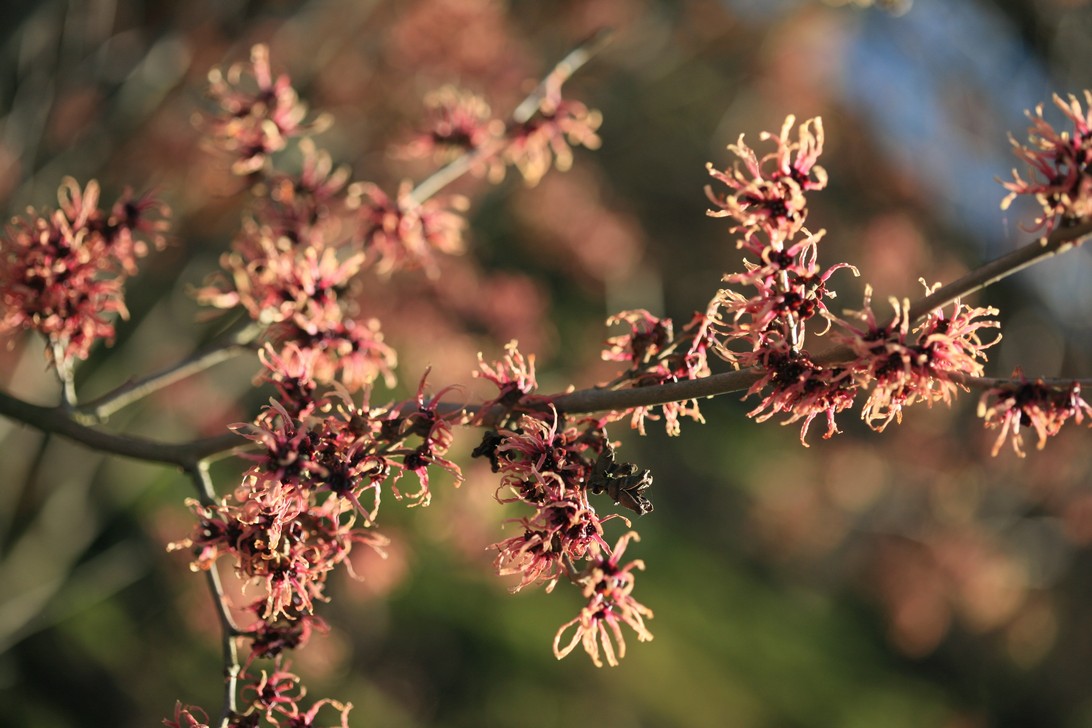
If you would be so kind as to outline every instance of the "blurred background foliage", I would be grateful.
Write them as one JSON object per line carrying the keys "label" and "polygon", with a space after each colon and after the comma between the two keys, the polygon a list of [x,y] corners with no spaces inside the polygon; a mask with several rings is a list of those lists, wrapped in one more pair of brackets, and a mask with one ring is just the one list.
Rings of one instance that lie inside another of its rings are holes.
{"label": "blurred background foliage", "polygon": [[[568,94],[604,111],[603,147],[531,190],[512,177],[494,188],[470,179],[456,188],[473,199],[468,255],[446,260],[438,282],[408,273],[370,287],[368,303],[400,353],[400,398],[430,365],[435,385],[470,381],[476,351],[494,357],[510,337],[537,353],[544,392],[608,379],[598,355],[608,313],[639,306],[685,321],[741,259],[722,222],[705,217],[705,162],[728,165],[727,143],[779,128],[786,113],[825,118],[830,188],[812,197],[809,228],[827,228],[820,263],[856,263],[862,279],[838,274],[839,306],[856,307],[866,280],[883,298],[918,294],[918,277],[942,282],[1025,241],[1026,207],[1000,213],[998,178],[1014,166],[1005,136],[1025,129],[1022,109],[1092,85],[1092,11],[1084,0],[921,1],[880,5],[774,0],[581,0],[520,3],[497,0],[193,0],[6,0],[0,9],[0,207],[51,206],[61,177],[99,178],[108,198],[126,186],[159,188],[174,210],[174,245],[148,259],[129,289],[130,318],[113,348],[98,351],[78,374],[84,398],[181,357],[215,332],[186,292],[212,272],[238,226],[246,192],[219,157],[202,149],[195,125],[207,69],[246,58],[251,43],[269,42],[275,67],[290,71],[303,96],[337,121],[319,141],[360,178],[392,188],[429,170],[387,153],[418,127],[425,92],[447,82],[482,92],[504,114],[567,49],[603,25],[617,29],[612,44],[567,86]],[[645,439],[616,428],[626,458],[654,470],[656,512],[640,520],[638,597],[656,611],[653,643],[635,644],[620,668],[597,670],[579,655],[557,664],[549,649],[554,630],[581,607],[574,589],[511,595],[490,572],[487,545],[502,538],[509,511],[492,500],[496,476],[466,457],[478,438],[467,432],[457,444],[468,480],[456,491],[444,480],[428,510],[387,505],[379,525],[394,541],[386,562],[361,551],[354,565],[365,581],[341,580],[322,612],[333,627],[294,658],[314,694],[354,702],[353,725],[396,726],[1092,726],[1092,552],[1092,451],[1087,430],[1073,428],[1022,461],[1007,450],[990,459],[993,438],[973,417],[976,397],[968,394],[952,409],[910,410],[904,423],[879,436],[844,415],[842,436],[801,448],[795,428],[749,422],[749,405],[732,395],[702,404],[708,425],[686,424],[673,440],[653,426]],[[56,438],[0,421],[0,726],[155,726],[178,699],[216,709],[220,691],[217,628],[205,586],[165,544],[188,533],[190,484],[175,472],[98,455]],[[990,357],[994,375],[1088,376],[1092,369],[1090,252],[1084,249],[975,297],[1001,308],[1006,338]],[[115,416],[110,427],[174,440],[213,433],[250,415],[268,393],[247,393],[255,362],[235,360]],[[37,341],[0,349],[0,384],[43,404],[57,401]],[[240,466],[219,464],[216,483],[226,493]]]}

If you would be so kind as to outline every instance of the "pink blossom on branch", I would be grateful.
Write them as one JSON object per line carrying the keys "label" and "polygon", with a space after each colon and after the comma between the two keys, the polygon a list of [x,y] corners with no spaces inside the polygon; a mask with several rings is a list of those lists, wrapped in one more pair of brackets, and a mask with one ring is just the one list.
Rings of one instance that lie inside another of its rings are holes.
{"label": "pink blossom on branch", "polygon": [[1005,210],[1018,195],[1032,196],[1041,206],[1042,212],[1035,220],[1031,230],[1043,229],[1049,234],[1058,224],[1069,225],[1092,218],[1092,90],[1084,92],[1086,110],[1082,110],[1079,100],[1072,94],[1066,100],[1055,94],[1053,101],[1073,125],[1072,131],[1058,131],[1044,119],[1042,104],[1036,107],[1034,113],[1027,112],[1032,123],[1029,129],[1027,145],[1022,145],[1010,136],[1014,154],[1028,164],[1029,174],[1027,181],[1014,169],[1012,181],[1002,183],[1009,192],[1000,205]]}
{"label": "pink blossom on branch", "polygon": [[1030,381],[1018,370],[1014,374],[1014,382],[997,384],[983,393],[978,406],[978,416],[984,419],[985,426],[990,429],[1000,429],[991,453],[996,456],[1007,438],[1011,443],[1014,451],[1020,458],[1026,456],[1023,444],[1024,432],[1031,429],[1037,436],[1037,449],[1043,449],[1048,438],[1057,434],[1065,423],[1072,419],[1078,425],[1087,417],[1092,418],[1092,407],[1082,398],[1080,384],[1075,382],[1065,389],[1047,386],[1042,380]]}
{"label": "pink blossom on branch", "polygon": [[[603,360],[622,362],[629,366],[608,385],[616,388],[653,386],[664,383],[702,378],[709,375],[708,351],[712,344],[709,319],[704,315],[696,313],[679,335],[675,334],[672,319],[659,318],[642,309],[621,312],[608,318],[607,325],[628,327],[628,332],[609,338],[602,356]],[[679,417],[686,416],[698,422],[704,422],[696,399],[660,405],[668,435],[678,435],[680,431]],[[645,435],[645,421],[661,419],[650,407],[635,407],[630,411],[632,427]],[[618,420],[625,413],[616,413],[613,417]]]}
{"label": "pink blossom on branch", "polygon": [[729,192],[715,193],[711,187],[706,188],[707,196],[718,209],[708,211],[709,216],[730,218],[734,221],[730,231],[744,233],[744,238],[761,233],[775,249],[779,249],[801,229],[806,218],[806,203],[805,192],[823,189],[828,181],[826,171],[815,163],[822,152],[824,138],[821,118],[806,120],[798,129],[796,142],[789,139],[796,117],[788,115],[778,136],[763,131],[759,139],[775,142],[776,150],[759,158],[755,151],[745,144],[741,135],[737,143],[728,147],[743,163],[742,170],[738,162],[730,169],[722,171],[708,163],[707,168],[711,177],[729,187]]}
{"label": "pink blossom on branch", "polygon": [[[640,641],[650,641],[653,637],[645,624],[645,619],[653,617],[653,612],[633,598],[632,593],[635,581],[633,570],[644,570],[644,562],[636,559],[620,567],[620,561],[630,541],[639,540],[638,535],[630,530],[619,539],[612,552],[604,546],[594,545],[595,557],[579,580],[584,586],[583,595],[587,602],[579,615],[562,626],[554,638],[554,654],[560,660],[572,652],[579,643],[597,667],[602,667],[601,651],[609,666],[617,666],[626,653],[626,645],[622,629],[623,624],[632,629]],[[571,628],[575,628],[569,643],[562,647],[565,633]]]}
{"label": "pink blossom on branch", "polygon": [[113,342],[115,332],[112,316],[128,317],[123,291],[125,279],[136,272],[136,259],[146,254],[149,241],[158,248],[163,246],[168,206],[149,195],[134,199],[127,190],[108,215],[99,208],[99,184],[91,180],[83,190],[72,178],[65,178],[58,193],[60,209],[52,212],[28,210],[27,215],[14,218],[0,237],[0,334],[20,330],[36,330],[53,344],[45,350],[50,362],[59,350],[65,359],[86,359],[96,341]]}
{"label": "pink blossom on branch", "polygon": [[262,170],[269,155],[285,148],[286,139],[317,131],[329,123],[325,116],[306,123],[307,107],[300,100],[287,74],[273,76],[267,46],[259,44],[252,47],[250,62],[234,64],[225,71],[214,69],[209,73],[209,94],[221,110],[203,121],[211,141],[235,157],[231,170],[238,175],[248,175]]}
{"label": "pink blossom on branch", "polygon": [[924,400],[930,407],[935,401],[950,404],[958,390],[967,388],[948,375],[981,376],[986,358],[985,350],[1000,341],[1000,335],[988,341],[982,340],[980,330],[999,328],[1000,324],[993,317],[999,312],[992,307],[970,308],[958,301],[953,304],[953,312],[947,316],[940,308],[930,312],[923,322],[912,328],[908,317],[909,303],[891,299],[895,315],[885,324],[880,324],[871,306],[871,288],[866,288],[864,308],[852,314],[859,324],[840,321],[836,339],[850,347],[857,358],[847,364],[859,386],[871,388],[871,393],[862,408],[862,418],[874,429],[881,431],[893,421],[901,422],[903,408]]}

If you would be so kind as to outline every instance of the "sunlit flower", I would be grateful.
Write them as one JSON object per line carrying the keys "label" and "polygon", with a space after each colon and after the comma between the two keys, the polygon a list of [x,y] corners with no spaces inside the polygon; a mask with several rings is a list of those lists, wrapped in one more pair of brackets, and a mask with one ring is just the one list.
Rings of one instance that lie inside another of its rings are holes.
{"label": "sunlit flower", "polygon": [[169,728],[209,728],[208,717],[204,710],[196,706],[188,705],[183,705],[180,700],[176,702],[173,720],[167,719],[163,719],[163,724]]}
{"label": "sunlit flower", "polygon": [[851,371],[859,386],[872,388],[862,410],[862,418],[874,429],[881,431],[893,421],[901,422],[903,409],[922,400],[930,406],[936,402],[950,403],[958,391],[966,388],[948,375],[981,376],[985,359],[985,350],[996,343],[1000,337],[985,342],[979,333],[983,329],[1000,327],[993,317],[999,312],[992,308],[969,308],[957,300],[953,305],[953,313],[949,316],[939,309],[930,312],[921,324],[911,330],[908,301],[890,300],[895,313],[887,324],[880,324],[871,306],[871,288],[866,288],[864,309],[852,314],[861,324],[842,322],[837,338],[852,349],[857,358],[845,366]]}
{"label": "sunlit flower", "polygon": [[[403,155],[409,157],[431,156],[438,161],[447,162],[464,154],[485,149],[490,143],[498,140],[504,135],[504,124],[501,120],[494,118],[490,106],[482,97],[449,84],[427,94],[424,100],[427,111],[425,131],[399,150]],[[476,168],[482,170],[490,169],[490,176],[495,178],[498,173],[494,166],[487,163]]]}
{"label": "sunlit flower", "polygon": [[[640,641],[650,641],[653,637],[644,620],[653,616],[652,611],[634,599],[631,593],[634,586],[633,569],[644,569],[644,561],[636,560],[619,567],[620,560],[630,540],[638,540],[637,534],[631,531],[622,536],[609,556],[600,555],[589,566],[581,580],[584,585],[584,596],[588,601],[578,616],[561,627],[554,638],[554,654],[559,659],[565,658],[579,643],[597,667],[602,667],[601,651],[608,665],[616,667],[625,655],[626,645],[621,626],[625,625],[634,630]],[[560,646],[569,627],[576,627],[568,645]]]}
{"label": "sunlit flower", "polygon": [[1037,436],[1037,449],[1043,449],[1048,438],[1057,434],[1063,425],[1071,419],[1079,425],[1086,416],[1092,418],[1092,407],[1082,398],[1080,383],[1074,382],[1066,388],[1050,387],[1041,380],[1028,381],[1018,369],[1014,374],[1018,382],[1000,384],[989,389],[982,395],[978,408],[978,416],[984,418],[986,428],[996,428],[1000,430],[992,450],[992,455],[996,456],[1007,438],[1011,443],[1014,451],[1020,457],[1026,456],[1023,446],[1024,432],[1028,429],[1033,430]]}
{"label": "sunlit flower", "polygon": [[[672,319],[657,317],[642,309],[619,312],[608,318],[607,325],[628,327],[629,332],[607,339],[607,347],[602,354],[603,360],[624,362],[629,365],[627,370],[613,380],[608,386],[651,386],[671,382],[702,378],[709,375],[708,350],[712,345],[710,321],[705,315],[695,314],[679,335],[675,334]],[[668,435],[678,435],[680,431],[680,417],[687,416],[698,422],[704,422],[696,399],[659,405]],[[631,426],[644,435],[646,419],[659,420],[660,416],[653,407],[636,407],[631,410]]]}
{"label": "sunlit flower", "polygon": [[1026,181],[1014,168],[1012,181],[1002,184],[1009,192],[1000,205],[1005,210],[1018,195],[1031,195],[1042,206],[1042,212],[1034,221],[1033,230],[1043,228],[1048,233],[1057,226],[1059,220],[1065,225],[1089,219],[1092,214],[1092,92],[1085,90],[1084,95],[1087,111],[1082,110],[1080,102],[1074,94],[1065,99],[1057,95],[1053,97],[1054,103],[1073,124],[1072,131],[1057,131],[1044,119],[1042,104],[1036,107],[1034,113],[1027,113],[1031,123],[1026,147],[1011,138],[1015,155],[1028,164],[1030,174]]}
{"label": "sunlit flower", "polygon": [[220,108],[220,113],[209,118],[205,125],[212,140],[235,157],[232,170],[236,175],[247,175],[262,169],[269,154],[283,149],[287,138],[318,130],[328,122],[323,116],[306,124],[307,106],[301,102],[287,75],[283,74],[274,78],[270,64],[268,46],[258,44],[252,48],[250,62],[234,64],[225,72],[214,68],[209,74],[209,94]]}
{"label": "sunlit flower", "polygon": [[528,185],[535,186],[553,165],[560,171],[566,171],[572,166],[573,158],[571,146],[582,146],[589,149],[597,149],[602,143],[596,132],[602,122],[602,116],[598,111],[589,109],[582,103],[561,98],[559,88],[555,94],[548,94],[541,103],[538,111],[526,121],[515,125],[507,131],[509,141],[503,155],[505,160],[516,167]]}
{"label": "sunlit flower", "polygon": [[848,370],[838,367],[818,367],[805,352],[793,351],[786,342],[782,341],[761,351],[756,359],[766,372],[748,391],[746,397],[760,395],[763,401],[747,414],[760,423],[780,414],[787,416],[782,424],[790,424],[803,420],[800,433],[801,443],[807,448],[806,436],[812,422],[821,415],[826,418],[827,430],[823,436],[825,440],[840,432],[835,421],[836,414],[852,406],[858,389]]}
{"label": "sunlit flower", "polygon": [[716,194],[710,186],[706,188],[708,198],[718,209],[707,211],[711,217],[728,217],[735,221],[730,230],[747,234],[763,232],[772,246],[779,249],[801,229],[806,216],[805,192],[824,189],[828,175],[816,162],[822,151],[824,137],[821,118],[816,117],[805,122],[797,129],[797,141],[790,141],[789,136],[796,117],[788,115],[778,137],[764,131],[759,137],[764,141],[773,140],[776,150],[760,158],[755,151],[745,144],[741,135],[737,143],[728,147],[743,163],[742,170],[738,162],[730,169],[722,171],[708,163],[707,168],[711,177],[729,187],[728,193]]}

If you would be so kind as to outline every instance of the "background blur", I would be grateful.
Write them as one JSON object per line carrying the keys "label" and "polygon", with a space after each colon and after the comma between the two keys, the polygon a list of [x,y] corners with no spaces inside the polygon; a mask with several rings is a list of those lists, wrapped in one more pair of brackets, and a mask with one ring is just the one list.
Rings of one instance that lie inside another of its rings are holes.
{"label": "background blur", "polygon": [[[854,262],[863,277],[836,276],[837,306],[857,307],[865,280],[884,298],[919,293],[918,277],[943,282],[1024,242],[1028,208],[997,209],[1012,162],[1006,135],[1024,136],[1026,107],[1092,86],[1092,9],[1082,0],[917,1],[906,12],[788,0],[584,0],[520,3],[495,0],[192,0],[5,0],[0,13],[0,210],[52,206],[61,177],[99,178],[109,200],[126,186],[159,188],[174,209],[174,246],[147,259],[127,295],[132,317],[78,375],[84,398],[183,356],[210,335],[187,291],[211,273],[237,227],[245,196],[218,156],[202,150],[194,126],[208,68],[246,59],[251,43],[269,42],[275,68],[290,71],[302,95],[337,121],[319,141],[360,178],[393,187],[429,172],[386,153],[413,134],[426,91],[450,81],[484,93],[503,115],[569,47],[605,24],[618,29],[613,43],[567,86],[568,94],[604,111],[603,148],[530,190],[513,177],[495,188],[467,180],[457,188],[473,198],[468,256],[446,260],[438,283],[408,274],[373,289],[371,305],[400,354],[401,397],[432,364],[432,383],[468,382],[477,350],[494,357],[511,337],[538,355],[542,391],[588,386],[609,376],[598,357],[606,314],[639,306],[686,321],[741,258],[722,222],[705,217],[705,162],[728,165],[727,143],[779,128],[786,113],[824,118],[831,187],[811,197],[809,228],[827,228],[820,263]],[[910,409],[903,424],[877,436],[846,413],[841,436],[801,448],[796,428],[750,422],[737,395],[703,403],[708,425],[684,423],[682,437],[670,440],[653,424],[643,440],[617,427],[626,458],[653,469],[655,513],[637,523],[643,538],[629,553],[647,562],[635,595],[656,612],[651,644],[635,643],[620,668],[597,670],[580,654],[558,663],[549,650],[554,631],[581,608],[575,589],[512,595],[490,571],[487,545],[502,538],[509,511],[492,500],[496,477],[466,457],[479,439],[471,432],[458,441],[467,480],[458,491],[441,482],[429,510],[386,505],[379,525],[394,541],[387,562],[358,554],[364,581],[340,580],[322,613],[333,626],[295,658],[312,694],[354,702],[353,725],[400,726],[1092,726],[1092,449],[1087,429],[1073,428],[1021,461],[1008,450],[989,458],[993,437],[973,417],[977,397],[968,394],[954,409]],[[188,533],[190,484],[174,472],[100,455],[0,420],[0,726],[156,726],[178,699],[215,710],[221,699],[217,631],[204,582],[164,545]],[[1090,376],[1092,364],[1092,261],[1086,248],[974,298],[1001,307],[1006,339],[990,353],[994,375]],[[236,360],[117,415],[110,426],[180,440],[247,418],[267,394],[245,394],[255,362]],[[56,402],[37,341],[0,350],[0,385],[35,402]],[[216,475],[225,492],[240,468],[227,462]]]}

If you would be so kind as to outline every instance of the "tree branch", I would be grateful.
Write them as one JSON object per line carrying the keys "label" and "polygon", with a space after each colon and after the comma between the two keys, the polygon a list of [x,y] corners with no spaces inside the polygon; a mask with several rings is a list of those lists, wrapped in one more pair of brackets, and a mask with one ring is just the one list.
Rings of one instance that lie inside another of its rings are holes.
{"label": "tree branch", "polygon": [[248,321],[231,333],[227,338],[164,369],[139,379],[132,380],[105,394],[74,409],[75,420],[85,425],[100,424],[108,419],[110,415],[155,392],[251,349],[252,345],[261,329],[259,324]]}
{"label": "tree branch", "polygon": [[1048,237],[1033,241],[1023,247],[979,267],[956,281],[942,287],[911,305],[908,316],[912,321],[922,317],[935,309],[951,303],[956,299],[980,290],[1040,261],[1066,252],[1080,245],[1092,236],[1092,219],[1075,225],[1056,228]]}

